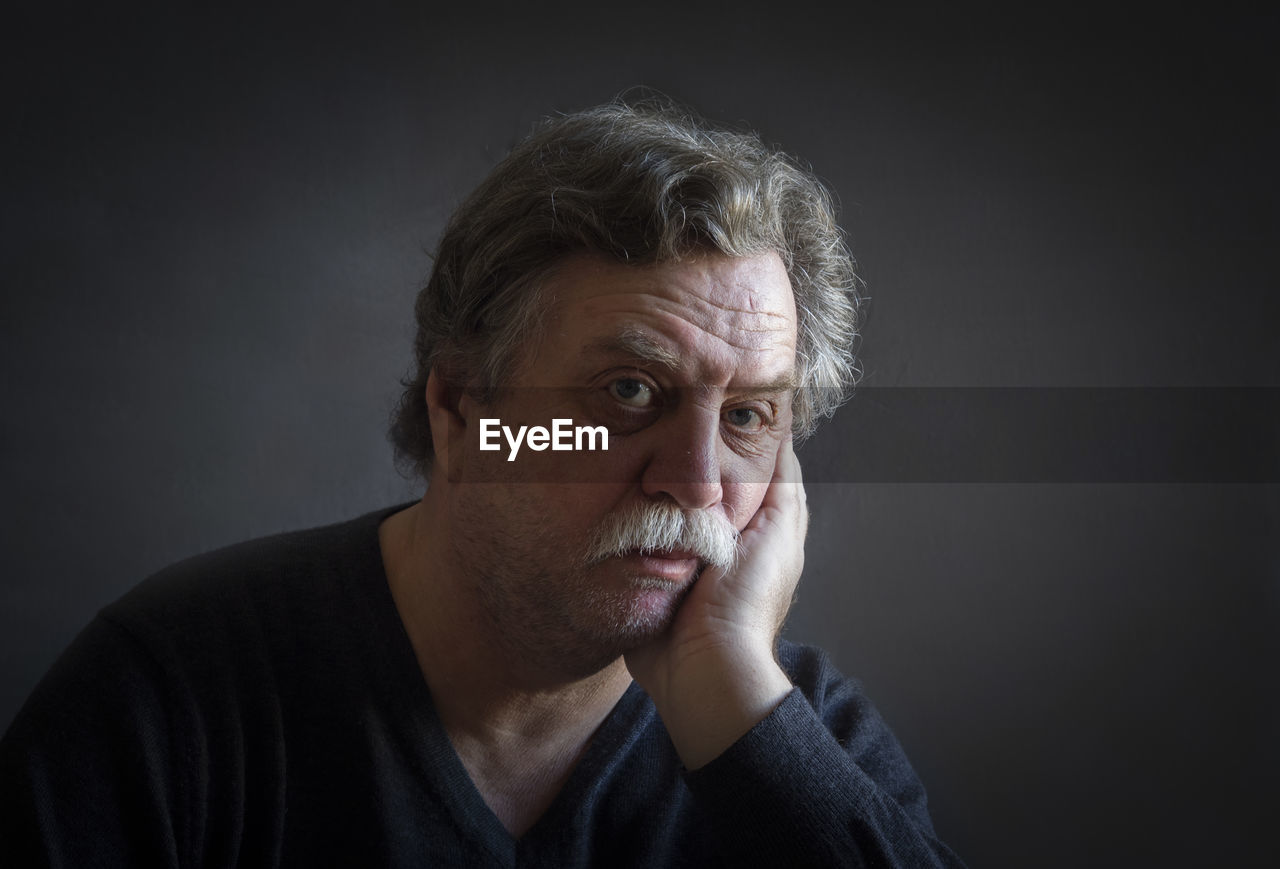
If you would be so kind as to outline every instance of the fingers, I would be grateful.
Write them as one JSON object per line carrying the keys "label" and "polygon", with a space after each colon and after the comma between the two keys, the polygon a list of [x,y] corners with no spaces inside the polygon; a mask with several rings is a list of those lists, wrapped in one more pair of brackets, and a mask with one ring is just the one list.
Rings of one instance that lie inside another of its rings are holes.
{"label": "fingers", "polygon": [[774,471],[766,498],[776,509],[794,512],[802,535],[807,532],[808,520],[807,496],[803,483],[802,469],[791,439],[787,438],[780,444]]}

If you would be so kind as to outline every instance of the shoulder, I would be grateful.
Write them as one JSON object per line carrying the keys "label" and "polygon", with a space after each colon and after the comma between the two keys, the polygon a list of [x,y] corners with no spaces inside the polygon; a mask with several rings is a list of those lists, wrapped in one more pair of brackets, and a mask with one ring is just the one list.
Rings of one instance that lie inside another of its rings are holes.
{"label": "shoulder", "polygon": [[153,623],[163,624],[171,631],[194,619],[205,619],[214,614],[279,599],[298,600],[303,592],[324,596],[332,592],[333,582],[382,570],[377,540],[378,523],[398,508],[390,508],[341,523],[258,538],[185,559],[153,574],[101,612],[104,619],[130,629]]}
{"label": "shoulder", "polygon": [[380,604],[377,595],[386,593],[377,530],[381,520],[399,508],[390,508],[337,524],[255,539],[190,558],[160,570],[100,612],[99,618],[166,671],[212,674],[215,670],[260,671],[265,661],[288,662],[307,649],[341,638],[333,636],[334,626]]}
{"label": "shoulder", "polygon": [[343,688],[363,684],[364,672],[339,670],[368,646],[368,631],[358,624],[360,607],[375,611],[383,576],[376,528],[390,509],[344,523],[254,540],[192,558],[161,570],[100,612],[61,656],[35,689],[0,743],[0,837],[33,854],[55,849],[77,865],[95,865],[114,850],[123,865],[170,865],[201,847],[206,815],[231,830],[241,823],[237,808],[285,786],[285,747],[293,727],[326,718],[339,703],[354,708]]}

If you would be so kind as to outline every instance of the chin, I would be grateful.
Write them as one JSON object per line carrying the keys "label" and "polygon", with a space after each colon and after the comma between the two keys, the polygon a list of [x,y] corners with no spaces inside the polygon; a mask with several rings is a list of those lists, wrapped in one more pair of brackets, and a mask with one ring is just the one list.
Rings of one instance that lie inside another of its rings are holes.
{"label": "chin", "polygon": [[529,663],[576,678],[592,675],[615,663],[621,657],[667,633],[696,576],[668,577],[611,559],[603,563],[576,569],[557,576],[541,573],[521,585],[485,583],[481,586],[485,602],[502,638],[516,654]]}
{"label": "chin", "polygon": [[634,577],[625,590],[599,593],[591,603],[592,620],[595,624],[595,633],[599,641],[614,648],[616,657],[654,640],[666,632],[674,621],[679,607],[691,585],[674,583],[659,577]]}

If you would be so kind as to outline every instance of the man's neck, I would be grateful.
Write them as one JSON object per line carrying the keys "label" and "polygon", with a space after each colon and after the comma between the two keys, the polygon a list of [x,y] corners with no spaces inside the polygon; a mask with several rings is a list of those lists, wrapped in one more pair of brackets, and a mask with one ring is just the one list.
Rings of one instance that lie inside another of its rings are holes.
{"label": "man's neck", "polygon": [[[383,521],[378,533],[392,596],[441,719],[458,754],[488,804],[515,836],[527,829],[560,789],[595,731],[632,682],[621,659],[582,679],[541,669],[509,650],[448,547],[440,544],[443,536],[429,492],[422,502]],[[513,809],[516,804],[532,808]]]}

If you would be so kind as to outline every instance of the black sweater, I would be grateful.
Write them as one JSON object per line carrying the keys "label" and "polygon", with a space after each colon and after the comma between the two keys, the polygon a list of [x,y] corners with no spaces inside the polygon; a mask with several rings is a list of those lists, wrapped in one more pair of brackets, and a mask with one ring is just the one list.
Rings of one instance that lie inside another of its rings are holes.
{"label": "black sweater", "polygon": [[778,709],[718,758],[693,774],[684,770],[648,697],[634,683],[607,717],[555,801],[524,837],[514,840],[480,798],[442,728],[388,589],[376,535],[385,510],[339,525],[254,541],[181,563],[154,576],[99,614],[41,682],[0,743],[0,865],[9,866],[642,866],[924,866],[960,864],[934,837],[922,788],[896,741],[855,682],[839,675],[819,650],[782,643],[779,659],[797,687]]}

